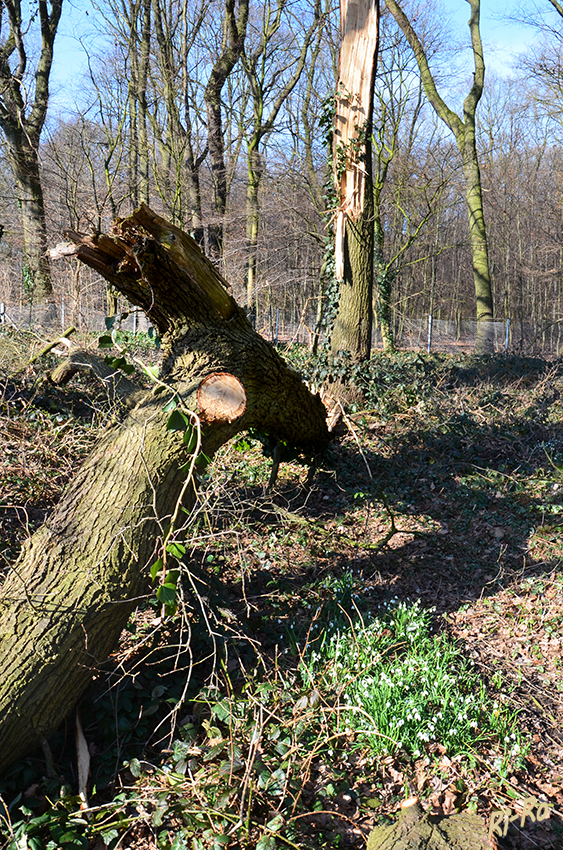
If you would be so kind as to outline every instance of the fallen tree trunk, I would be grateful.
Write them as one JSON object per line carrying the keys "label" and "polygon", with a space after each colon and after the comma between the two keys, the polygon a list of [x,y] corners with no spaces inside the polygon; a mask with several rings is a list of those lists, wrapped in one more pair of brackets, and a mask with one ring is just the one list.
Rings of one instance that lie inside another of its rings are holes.
{"label": "fallen tree trunk", "polygon": [[190,237],[143,206],[130,217],[115,224],[113,237],[67,233],[75,244],[74,254],[98,271],[132,302],[142,308],[161,335],[164,357],[159,380],[167,389],[159,396],[148,392],[121,422],[110,427],[72,481],[51,517],[26,544],[0,592],[0,770],[50,735],[77,702],[95,671],[113,650],[132,610],[147,590],[148,570],[161,553],[167,527],[181,497],[189,508],[195,499],[193,488],[186,488],[186,476],[193,452],[181,433],[167,430],[164,404],[175,396],[184,409],[196,413],[201,422],[201,450],[208,458],[236,433],[253,427],[312,453],[322,448],[328,440],[324,407],[266,341],[256,333],[228,291],[223,280]]}

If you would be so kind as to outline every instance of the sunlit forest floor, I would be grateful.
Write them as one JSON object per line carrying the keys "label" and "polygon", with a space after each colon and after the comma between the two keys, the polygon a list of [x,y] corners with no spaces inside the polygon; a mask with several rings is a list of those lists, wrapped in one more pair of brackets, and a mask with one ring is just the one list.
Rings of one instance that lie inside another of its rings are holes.
{"label": "sunlit forest floor", "polygon": [[[491,841],[501,848],[563,848],[563,535],[563,362],[538,359],[403,354],[380,356],[362,401],[344,411],[335,438],[312,476],[299,460],[283,463],[273,491],[266,492],[271,465],[256,434],[225,446],[201,480],[201,507],[185,544],[181,605],[175,616],[166,618],[153,595],[140,606],[114,655],[93,684],[80,710],[92,757],[88,820],[78,809],[72,733],[64,728],[50,743],[57,771],[48,777],[41,750],[13,767],[0,781],[0,837],[11,847],[188,848],[362,847],[374,826],[394,822],[403,801],[416,795],[426,811],[441,817],[469,808],[497,827]],[[0,564],[7,570],[24,539],[46,518],[65,483],[113,413],[102,391],[78,377],[64,390],[42,381],[50,359],[25,367],[34,340],[12,335],[0,340]],[[288,352],[307,375],[308,352]]]}

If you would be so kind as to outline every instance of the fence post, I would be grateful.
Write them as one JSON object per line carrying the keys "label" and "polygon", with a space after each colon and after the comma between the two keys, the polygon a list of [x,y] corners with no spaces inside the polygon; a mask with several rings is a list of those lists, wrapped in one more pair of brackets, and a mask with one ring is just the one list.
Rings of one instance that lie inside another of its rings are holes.
{"label": "fence post", "polygon": [[0,301],[0,331],[2,336],[6,335],[5,334],[6,315],[5,308],[5,303]]}
{"label": "fence post", "polygon": [[278,343],[278,339],[279,323],[280,308],[278,306],[276,313],[276,319],[275,340],[275,345],[279,344]]}
{"label": "fence post", "polygon": [[505,356],[508,352],[509,340],[509,334],[510,320],[508,317],[506,320],[506,325],[505,346]]}
{"label": "fence post", "polygon": [[61,325],[63,332],[65,329],[65,308],[64,295],[61,300]]}
{"label": "fence post", "polygon": [[133,312],[133,335],[136,336],[137,332],[137,330],[138,316],[136,308]]}
{"label": "fence post", "polygon": [[431,351],[432,337],[432,316],[430,313],[428,316],[428,335],[427,348],[427,352],[429,355]]}

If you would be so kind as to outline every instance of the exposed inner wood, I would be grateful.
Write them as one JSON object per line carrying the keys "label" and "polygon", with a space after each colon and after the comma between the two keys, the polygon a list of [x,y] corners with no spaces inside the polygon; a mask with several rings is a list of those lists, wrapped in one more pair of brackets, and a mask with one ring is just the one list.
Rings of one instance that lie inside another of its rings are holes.
{"label": "exposed inner wood", "polygon": [[378,23],[379,17],[378,0],[368,0],[364,3],[357,0],[341,0],[341,28],[342,40],[340,52],[339,78],[337,92],[333,147],[334,178],[339,200],[336,222],[335,259],[337,280],[344,279],[344,263],[343,248],[346,218],[357,219],[364,209],[365,169],[363,158],[365,147],[364,140],[372,111],[373,79],[378,38]]}
{"label": "exposed inner wood", "polygon": [[239,418],[246,410],[246,392],[240,380],[234,375],[227,373],[214,373],[203,380],[199,387],[197,397],[201,416],[206,422],[219,421],[232,422]]}

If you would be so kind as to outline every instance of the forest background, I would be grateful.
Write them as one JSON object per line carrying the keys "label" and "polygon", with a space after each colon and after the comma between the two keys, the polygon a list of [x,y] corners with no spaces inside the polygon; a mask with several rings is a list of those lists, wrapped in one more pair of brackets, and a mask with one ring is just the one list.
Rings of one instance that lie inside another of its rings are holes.
{"label": "forest background", "polygon": [[[193,848],[362,845],[373,827],[389,827],[404,799],[416,795],[438,817],[477,811],[482,829],[497,815],[520,818],[499,847],[561,847],[562,776],[561,582],[562,496],[561,361],[526,357],[430,357],[401,352],[352,366],[361,400],[341,411],[340,433],[313,476],[274,446],[271,464],[251,434],[226,446],[211,472],[198,474],[202,499],[189,542],[162,544],[163,556],[191,562],[168,572],[151,563],[155,591],[128,621],[108,675],[94,675],[104,694],[83,700],[83,723],[93,767],[88,788],[86,758],[74,763],[65,729],[37,756],[14,763],[0,785],[0,836],[11,850],[107,846]],[[337,10],[320,2],[166,4],[160,0],[136,0],[87,10],[93,29],[81,37],[90,51],[76,109],[61,105],[63,92],[47,85],[62,3],[0,1],[0,124],[5,136],[1,303],[33,320],[101,329],[104,316],[129,307],[92,271],[49,261],[47,250],[66,228],[96,233],[144,201],[191,232],[223,272],[264,333],[279,315],[316,331],[320,310],[334,293],[330,225],[335,206],[327,164],[339,36]],[[560,3],[544,0],[529,12],[539,38],[506,80],[488,76],[480,109],[479,143],[497,318],[510,324],[513,346],[559,353],[560,218]],[[397,344],[405,324],[430,314],[459,326],[475,314],[463,173],[456,147],[428,108],[410,51],[384,9],[374,125],[374,219],[377,226],[375,315],[388,295]],[[38,371],[56,365],[50,347],[30,353],[35,334],[5,332],[0,343],[0,365],[6,372],[0,419],[3,565],[9,567],[23,541],[30,577],[41,582],[35,552],[51,553],[49,533],[81,487],[85,509],[80,545],[63,541],[62,576],[84,550],[87,580],[64,585],[91,590],[100,529],[121,540],[120,503],[143,510],[143,502],[124,491],[122,503],[101,459],[113,467],[114,447],[98,449],[87,464],[103,482],[99,522],[92,523],[94,486],[77,478],[53,514],[50,509],[101,429],[115,418],[114,397],[88,378],[62,390]],[[441,89],[457,111],[472,77],[464,72],[468,29],[448,30],[441,8],[412,3],[409,10]],[[296,421],[278,373],[264,368],[257,383],[265,412]],[[138,592],[124,585],[125,568],[140,581],[134,545],[121,550],[111,544],[118,579],[102,583],[136,603]],[[12,657],[18,690],[25,679],[22,658],[44,661],[18,615],[29,602],[27,585],[14,618],[24,639]],[[185,416],[165,406],[167,436],[186,456],[195,451]],[[147,292],[155,293],[144,227],[132,249]],[[118,448],[121,488],[147,469]],[[306,374],[315,358],[301,346],[286,346],[295,366]],[[111,245],[110,257],[133,243],[131,218]],[[154,535],[127,514],[129,526],[154,555]],[[30,742],[21,715],[0,711],[25,745]],[[155,356],[154,333],[133,340],[143,358]],[[356,649],[366,644],[370,679],[351,695],[364,664]],[[22,575],[20,561],[1,591],[11,602]],[[238,315],[246,336],[262,352],[274,352]],[[71,607],[81,616],[86,605],[53,604],[66,626]],[[175,309],[179,290],[163,285],[163,301]],[[222,352],[216,324],[208,347],[216,358]],[[157,375],[157,365],[136,359],[146,377]],[[166,251],[174,244],[167,224],[159,243]],[[151,416],[155,445],[162,447],[162,428]],[[186,467],[169,454],[175,482]],[[109,357],[108,367],[133,369],[123,358]],[[220,649],[225,644],[230,657],[218,676]],[[128,425],[107,431],[128,442]],[[158,457],[158,481],[171,499]],[[421,690],[421,669],[431,677]]]}
{"label": "forest background", "polygon": [[[63,8],[59,31],[68,33],[54,53],[48,110],[38,146],[48,245],[58,242],[64,229],[105,231],[114,217],[126,215],[143,200],[192,234],[219,265],[239,301],[255,314],[258,327],[272,335],[300,327],[316,332],[324,292],[323,265],[330,237],[326,138],[337,70],[340,35],[338,9],[328,2],[274,0],[248,5],[203,0],[187,3],[112,2]],[[524,13],[495,6],[494,15],[520,21],[512,60],[490,23],[484,34],[485,65],[491,64],[478,114],[478,143],[490,255],[495,318],[502,321],[501,346],[508,318],[511,349],[559,354],[561,339],[561,143],[563,104],[560,69],[561,17],[551,0],[542,0]],[[399,346],[415,328],[423,345],[428,314],[447,322],[460,339],[464,323],[476,317],[462,165],[454,139],[428,106],[413,54],[390,14],[383,8],[375,103],[374,160],[375,193],[383,227],[376,257],[375,337],[377,341],[378,283],[390,284],[393,330]],[[457,109],[471,75],[469,30],[461,18],[469,6],[455,3],[455,15],[438,2],[408,5],[439,86]],[[7,154],[0,171],[0,297],[10,317],[24,325],[39,301],[24,250],[21,187],[17,189]],[[98,329],[108,312],[106,282],[89,270],[53,264],[50,274],[58,321]],[[27,64],[21,83],[23,112],[31,115],[37,92],[34,35],[39,20],[31,14],[26,25]]]}

